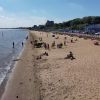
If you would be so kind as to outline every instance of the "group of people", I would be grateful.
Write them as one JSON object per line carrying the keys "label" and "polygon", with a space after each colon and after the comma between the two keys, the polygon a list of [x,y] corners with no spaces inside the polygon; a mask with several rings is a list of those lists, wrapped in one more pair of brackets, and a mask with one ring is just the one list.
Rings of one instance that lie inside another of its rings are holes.
{"label": "group of people", "polygon": [[[15,48],[15,42],[13,40],[13,44],[12,42],[13,45],[13,48]],[[21,44],[23,48],[24,43],[22,42]]]}
{"label": "group of people", "polygon": [[[15,48],[15,42],[13,40],[12,46],[13,44],[13,48]],[[23,40],[21,43],[22,47],[24,46]],[[27,41],[28,37],[28,35],[26,38]]]}
{"label": "group of people", "polygon": [[66,41],[63,42],[65,43],[61,43],[57,44],[57,46],[55,42],[54,40],[51,46],[53,48],[56,46],[58,47],[56,48],[63,48],[61,47],[66,46]]}
{"label": "group of people", "polygon": [[[55,48],[53,47],[57,46],[57,48],[63,48],[61,47],[68,45],[66,43],[67,37],[64,37],[64,42],[62,43],[60,43],[56,45],[56,42],[54,41],[52,42],[51,47],[51,48]],[[39,39],[40,43],[42,41],[43,42],[43,46],[41,46],[45,48],[45,50],[49,50],[50,48],[50,44],[45,42],[44,43],[41,37]],[[70,51],[69,54],[66,55],[65,59],[71,59],[71,60],[75,59],[75,58],[72,51]],[[44,53],[39,56],[37,56],[37,60],[42,59],[42,56],[48,56],[48,53],[46,52]],[[73,43],[73,37],[70,42]],[[35,41],[35,43],[39,43],[37,41],[39,40]],[[60,39],[58,37],[54,39]],[[55,37],[55,35],[51,36],[54,37]],[[76,39],[75,41],[77,41]],[[48,38],[48,35],[47,36]]]}

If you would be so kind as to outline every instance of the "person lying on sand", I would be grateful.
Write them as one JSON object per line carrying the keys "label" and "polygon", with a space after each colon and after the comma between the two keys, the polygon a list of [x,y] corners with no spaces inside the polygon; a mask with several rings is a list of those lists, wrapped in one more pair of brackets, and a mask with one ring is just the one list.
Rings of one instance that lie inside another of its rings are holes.
{"label": "person lying on sand", "polygon": [[94,45],[100,45],[98,41],[94,41]]}
{"label": "person lying on sand", "polygon": [[46,52],[41,55],[42,56],[48,56],[48,53]]}
{"label": "person lying on sand", "polygon": [[58,36],[54,39],[59,39],[59,36]]}
{"label": "person lying on sand", "polygon": [[42,59],[43,56],[48,56],[50,55],[46,52],[42,53],[41,55],[37,56],[36,60],[37,59],[38,60]]}

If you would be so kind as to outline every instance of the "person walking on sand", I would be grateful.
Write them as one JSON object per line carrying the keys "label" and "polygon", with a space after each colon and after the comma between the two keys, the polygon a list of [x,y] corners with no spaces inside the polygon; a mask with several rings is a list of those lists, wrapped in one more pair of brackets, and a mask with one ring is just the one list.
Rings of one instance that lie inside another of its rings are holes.
{"label": "person walking on sand", "polygon": [[15,47],[15,43],[13,41],[13,49]]}

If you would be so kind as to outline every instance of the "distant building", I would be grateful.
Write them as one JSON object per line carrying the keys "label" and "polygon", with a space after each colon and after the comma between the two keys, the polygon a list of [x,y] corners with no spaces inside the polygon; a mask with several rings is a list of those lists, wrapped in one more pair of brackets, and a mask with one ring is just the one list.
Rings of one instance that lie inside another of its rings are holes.
{"label": "distant building", "polygon": [[54,21],[51,21],[47,20],[46,25],[48,27],[52,27],[54,25]]}
{"label": "distant building", "polygon": [[87,26],[85,28],[86,33],[87,32],[100,32],[100,24],[95,24]]}

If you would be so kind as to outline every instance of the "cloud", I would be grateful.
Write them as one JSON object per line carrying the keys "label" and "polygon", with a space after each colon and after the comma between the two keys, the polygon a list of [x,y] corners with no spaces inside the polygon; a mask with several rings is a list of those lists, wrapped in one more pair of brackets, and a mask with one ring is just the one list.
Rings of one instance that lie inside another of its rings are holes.
{"label": "cloud", "polygon": [[33,24],[39,25],[40,24],[44,24],[45,23],[47,19],[43,17],[31,16],[23,17],[25,16],[19,16],[21,17],[16,16],[12,15],[14,16],[11,16],[7,15],[9,16],[5,15],[7,16],[0,15],[0,26],[1,28],[8,27],[8,28],[11,27],[27,27],[35,25]]}
{"label": "cloud", "polygon": [[[6,28],[13,27],[27,27],[32,26],[36,24],[36,25],[45,24],[45,23],[47,20],[47,18],[46,17],[42,17],[35,14],[31,15],[25,14],[14,13],[8,12],[1,6],[0,7],[0,28],[4,28],[8,27]],[[45,13],[45,11],[44,10],[40,10],[40,13]],[[36,11],[34,10],[33,10],[34,13],[38,13],[37,9]]]}
{"label": "cloud", "polygon": [[[43,9],[36,9],[32,10],[31,14],[26,12],[27,13],[23,12],[16,12],[18,13],[14,12],[13,13],[9,12],[1,6],[0,7],[0,28],[4,28],[8,27],[6,28],[15,27],[27,27],[35,25],[39,25],[47,23],[45,22],[50,19],[50,20],[54,20],[56,22],[61,22],[61,20],[56,17],[53,17],[47,14],[49,13],[45,10]],[[47,17],[44,17],[45,16]]]}

